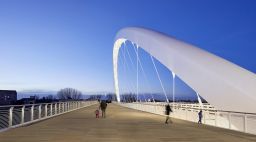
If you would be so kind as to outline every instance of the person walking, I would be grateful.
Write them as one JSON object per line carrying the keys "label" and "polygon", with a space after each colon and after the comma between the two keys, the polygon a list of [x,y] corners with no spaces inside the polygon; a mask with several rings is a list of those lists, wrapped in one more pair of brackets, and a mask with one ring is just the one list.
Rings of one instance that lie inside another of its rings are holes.
{"label": "person walking", "polygon": [[103,99],[100,103],[100,108],[102,112],[102,118],[106,118],[106,114],[107,102],[104,100]]}
{"label": "person walking", "polygon": [[99,118],[99,113],[100,113],[98,109],[95,111],[96,118]]}
{"label": "person walking", "polygon": [[202,116],[203,118],[202,110],[200,110],[198,114],[199,120],[198,119],[198,124],[202,124]]}
{"label": "person walking", "polygon": [[165,124],[168,124],[168,120],[170,119],[169,116],[171,111],[172,113],[172,110],[169,104],[169,103],[165,106],[165,110],[166,118]]}

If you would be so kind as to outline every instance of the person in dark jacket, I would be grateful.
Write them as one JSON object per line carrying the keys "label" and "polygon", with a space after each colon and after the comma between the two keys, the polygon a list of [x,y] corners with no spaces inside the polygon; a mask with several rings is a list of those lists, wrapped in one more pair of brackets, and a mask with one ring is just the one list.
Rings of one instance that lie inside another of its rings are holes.
{"label": "person in dark jacket", "polygon": [[166,119],[165,124],[169,124],[168,123],[170,112],[172,112],[172,110],[169,104],[168,103],[165,107],[165,109]]}
{"label": "person in dark jacket", "polygon": [[202,124],[202,116],[203,118],[202,110],[200,110],[198,114],[199,120],[198,119],[198,124]]}
{"label": "person in dark jacket", "polygon": [[106,118],[106,114],[107,102],[104,100],[103,99],[100,103],[100,108],[102,111],[102,119],[103,117]]}

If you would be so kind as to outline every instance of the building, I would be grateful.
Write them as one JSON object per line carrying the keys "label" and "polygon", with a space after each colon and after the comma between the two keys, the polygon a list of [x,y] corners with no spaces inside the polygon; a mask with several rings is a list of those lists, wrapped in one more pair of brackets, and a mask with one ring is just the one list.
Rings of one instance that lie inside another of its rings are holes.
{"label": "building", "polygon": [[36,96],[31,96],[28,98],[23,98],[18,101],[21,102],[23,104],[35,104],[36,102]]}
{"label": "building", "polygon": [[0,90],[0,105],[10,105],[14,104],[17,100],[17,92],[14,90]]}

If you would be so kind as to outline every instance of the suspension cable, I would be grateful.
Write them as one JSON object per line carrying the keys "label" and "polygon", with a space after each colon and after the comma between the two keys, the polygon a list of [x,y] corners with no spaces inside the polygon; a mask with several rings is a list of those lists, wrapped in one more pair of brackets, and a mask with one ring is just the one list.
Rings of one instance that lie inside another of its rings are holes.
{"label": "suspension cable", "polygon": [[[134,85],[130,82],[130,79],[127,79],[128,83],[130,86],[129,88],[131,89],[129,89],[130,91],[134,89],[135,91],[135,89]],[[124,64],[127,68],[128,70],[129,68],[129,67],[127,63],[127,61],[125,57],[126,56],[122,56],[124,57]],[[126,54],[126,45],[124,42],[124,46],[123,51],[124,49],[123,53]]]}
{"label": "suspension cable", "polygon": [[128,54],[129,59],[132,65],[133,72],[134,71],[135,71],[134,65],[135,66],[132,60],[132,59],[129,51],[126,47],[125,50]]}
{"label": "suspension cable", "polygon": [[173,99],[173,106],[174,108],[175,98],[175,76],[176,76],[174,72],[172,72],[173,82],[173,97],[172,95]]}
{"label": "suspension cable", "polygon": [[[135,66],[132,60],[129,50],[126,48],[125,47],[125,52],[127,52],[129,59],[132,65],[130,66],[132,66],[132,70],[137,73],[137,72],[134,66]],[[135,88],[135,92],[137,92],[137,91],[136,86],[133,86],[133,84],[131,85]],[[136,95],[137,99],[135,100],[138,101],[138,96]],[[137,77],[136,75],[136,79],[137,81]],[[135,93],[137,94],[139,93]],[[128,65],[127,64],[127,66],[128,66]]]}
{"label": "suspension cable", "polygon": [[153,58],[151,54],[150,55],[151,59],[154,66],[154,68],[157,74],[158,78],[160,82],[160,84],[164,93],[164,94],[166,98],[167,103],[169,103],[168,96],[167,98],[166,92],[162,83],[159,73],[157,69]]}
{"label": "suspension cable", "polygon": [[[140,59],[138,55],[138,59],[140,67],[142,71],[142,73],[146,81],[147,86],[150,91],[150,94],[153,100],[153,102],[155,102],[154,98],[152,94],[153,94],[151,90],[152,90],[152,89],[149,84],[149,82],[144,69],[143,67]],[[136,52],[134,44],[132,44],[133,46],[133,48],[136,54],[138,53]],[[145,96],[144,94],[144,98],[147,98]]]}
{"label": "suspension cable", "polygon": [[[120,54],[120,58],[121,56],[120,60],[122,61],[124,71],[125,73],[126,68],[125,67],[125,63],[124,58],[125,60],[123,50],[121,47]],[[122,97],[122,101],[123,99],[126,103],[127,101],[125,97],[124,98],[124,90],[121,86],[123,93],[123,95],[121,95]],[[122,58],[123,56],[123,60]]]}
{"label": "suspension cable", "polygon": [[138,78],[139,80],[138,75],[138,45],[137,48],[137,52],[136,56],[137,54],[136,67],[137,71],[135,72],[137,73],[136,78],[137,76],[136,80],[137,84],[136,82],[137,86],[137,103],[138,101],[138,84],[139,86],[138,82]]}

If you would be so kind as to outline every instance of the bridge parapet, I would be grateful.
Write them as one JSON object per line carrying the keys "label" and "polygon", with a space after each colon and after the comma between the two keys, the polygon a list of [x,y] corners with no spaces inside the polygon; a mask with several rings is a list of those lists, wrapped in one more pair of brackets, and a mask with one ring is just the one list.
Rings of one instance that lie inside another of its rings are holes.
{"label": "bridge parapet", "polygon": [[70,101],[68,102],[58,102],[50,103],[34,104],[18,105],[0,106],[0,132],[5,131],[9,129],[18,127],[33,123],[40,121],[63,114],[69,112],[92,105],[97,103],[97,101]]}
{"label": "bridge parapet", "polygon": [[[193,122],[198,122],[198,113],[202,108],[203,112],[203,124],[209,125],[222,128],[238,131],[246,133],[255,134],[256,136],[256,114],[254,113],[236,112],[231,111],[217,110],[212,106],[209,104],[203,104],[203,106],[199,106],[201,105],[197,103],[180,103],[176,102],[178,103],[170,103],[171,107],[172,107],[173,111],[170,116],[174,118]],[[165,116],[165,107],[166,103],[161,102],[157,103],[151,102],[136,102],[132,103],[116,103],[119,105],[130,108],[155,114],[161,115]]]}

